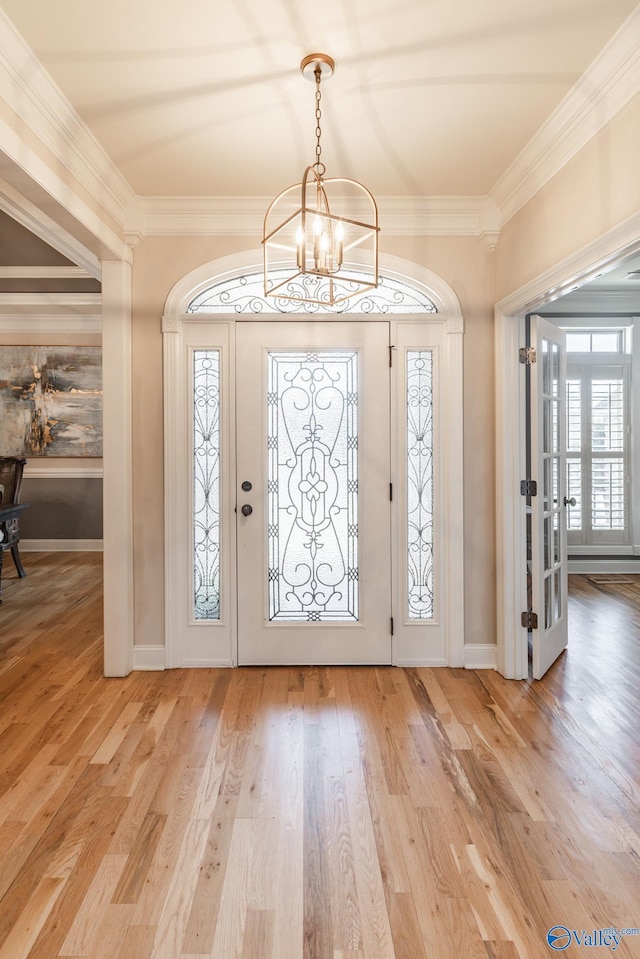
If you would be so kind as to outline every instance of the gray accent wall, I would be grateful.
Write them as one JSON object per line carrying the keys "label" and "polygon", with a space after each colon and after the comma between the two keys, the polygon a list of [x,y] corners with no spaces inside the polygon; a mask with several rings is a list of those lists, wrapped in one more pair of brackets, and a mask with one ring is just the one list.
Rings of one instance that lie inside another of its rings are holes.
{"label": "gray accent wall", "polygon": [[20,535],[22,540],[60,539],[65,540],[91,540],[102,539],[103,532],[102,501],[102,477],[65,478],[29,477],[25,471],[20,502],[29,504],[29,509],[22,512],[20,520]]}

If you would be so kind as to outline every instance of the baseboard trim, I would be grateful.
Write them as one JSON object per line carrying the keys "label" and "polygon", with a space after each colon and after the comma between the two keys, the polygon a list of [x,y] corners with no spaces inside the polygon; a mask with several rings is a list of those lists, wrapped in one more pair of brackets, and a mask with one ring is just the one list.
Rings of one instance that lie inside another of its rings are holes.
{"label": "baseboard trim", "polygon": [[194,659],[192,660],[184,660],[181,664],[181,668],[210,668],[208,669],[232,668],[236,666],[231,660],[220,660],[218,661]]}
{"label": "baseboard trim", "polygon": [[133,653],[133,669],[139,671],[161,671],[165,669],[165,647],[162,645],[140,645],[134,646]]}
{"label": "baseboard trim", "polygon": [[577,558],[568,560],[568,574],[579,574],[598,573],[602,574],[615,573],[640,574],[640,562],[636,559],[629,558],[613,559],[606,560],[602,559],[583,559]]}
{"label": "baseboard trim", "polygon": [[[165,669],[165,647],[161,645],[141,645],[134,646],[133,661],[133,669],[141,671],[156,671]],[[465,644],[465,669],[496,669],[496,653],[497,647],[493,644],[473,645]],[[207,662],[200,660],[193,660],[182,663],[182,668],[228,668],[234,665],[229,661]],[[395,664],[403,668],[419,667],[446,667],[446,663],[441,661],[428,663],[413,661],[408,661]]]}
{"label": "baseboard trim", "polygon": [[102,552],[103,548],[103,539],[21,539],[19,545],[20,551],[24,552],[81,551],[97,551]]}
{"label": "baseboard trim", "polygon": [[449,666],[449,663],[444,659],[431,659],[401,658],[397,658],[392,661],[391,665],[401,668],[437,668]]}
{"label": "baseboard trim", "polygon": [[465,644],[464,651],[464,664],[466,669],[496,669],[497,655],[497,646],[494,644]]}

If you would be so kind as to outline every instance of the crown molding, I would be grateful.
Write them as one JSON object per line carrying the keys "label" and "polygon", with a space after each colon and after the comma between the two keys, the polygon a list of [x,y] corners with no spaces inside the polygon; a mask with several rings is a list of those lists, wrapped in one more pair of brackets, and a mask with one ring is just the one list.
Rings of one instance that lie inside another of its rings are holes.
{"label": "crown molding", "polygon": [[134,191],[22,37],[6,14],[0,8],[0,46],[2,53],[0,60],[0,95],[27,127],[32,130],[63,166],[92,196],[99,198],[106,212],[119,223],[134,195]]}
{"label": "crown molding", "polygon": [[502,225],[512,217],[572,159],[640,90],[640,5],[631,14],[532,138],[490,191],[490,196],[500,211]]}
{"label": "crown molding", "polygon": [[[159,236],[249,236],[255,238],[262,235],[264,216],[271,201],[269,197],[170,197],[148,196],[138,198],[130,204],[125,218],[124,229],[128,242],[138,241],[140,237]],[[492,200],[485,197],[414,197],[393,196],[377,198],[381,231],[386,235],[409,236],[486,236],[497,231],[498,213]]]}

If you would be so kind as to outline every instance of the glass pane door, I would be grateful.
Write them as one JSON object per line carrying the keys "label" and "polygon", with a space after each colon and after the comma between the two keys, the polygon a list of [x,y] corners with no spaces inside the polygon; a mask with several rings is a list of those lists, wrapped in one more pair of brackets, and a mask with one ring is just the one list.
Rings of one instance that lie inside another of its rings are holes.
{"label": "glass pane door", "polygon": [[388,322],[246,323],[237,324],[237,395],[238,663],[390,663],[391,659],[390,602],[390,460]]}
{"label": "glass pane door", "polygon": [[531,341],[536,347],[536,362],[531,369],[531,475],[537,482],[538,495],[531,498],[532,520],[532,604],[538,619],[538,627],[532,631],[533,678],[541,678],[567,644],[567,595],[566,438],[566,372],[564,332],[539,317],[531,317]]}

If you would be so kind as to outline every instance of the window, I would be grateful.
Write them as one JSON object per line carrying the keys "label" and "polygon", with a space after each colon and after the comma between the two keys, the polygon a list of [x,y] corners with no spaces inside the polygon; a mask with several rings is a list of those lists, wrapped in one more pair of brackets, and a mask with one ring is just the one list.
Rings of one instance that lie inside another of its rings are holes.
{"label": "window", "polygon": [[[263,273],[259,272],[216,282],[197,295],[188,305],[187,313],[237,314],[328,313],[347,313],[371,315],[398,314],[437,313],[436,305],[424,292],[413,285],[393,277],[380,277],[378,287],[355,296],[333,307],[316,303],[302,303],[281,298],[265,298]],[[276,281],[287,275],[287,270],[272,270],[269,275]],[[312,288],[316,279],[312,277],[305,277],[304,282]]]}
{"label": "window", "polygon": [[[629,366],[627,361],[617,365],[592,362],[573,360],[569,354],[567,384],[567,498],[575,498],[575,505],[568,505],[567,518],[569,549],[576,546],[602,547],[627,545],[630,541],[629,490]],[[623,354],[619,359],[626,360]]]}
{"label": "window", "polygon": [[566,349],[568,354],[575,353],[624,353],[625,339],[624,329],[617,330],[589,331],[571,331],[566,333]]}

